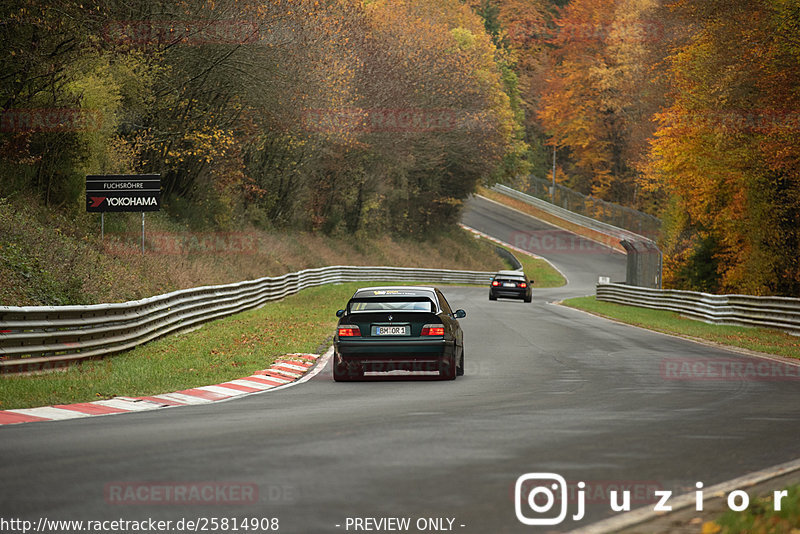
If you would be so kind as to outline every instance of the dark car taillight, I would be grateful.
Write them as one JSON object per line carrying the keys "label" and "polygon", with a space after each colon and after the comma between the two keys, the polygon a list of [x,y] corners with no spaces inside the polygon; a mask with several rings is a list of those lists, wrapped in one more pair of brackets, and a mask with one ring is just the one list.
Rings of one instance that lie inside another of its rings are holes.
{"label": "dark car taillight", "polygon": [[359,327],[355,325],[342,325],[338,327],[338,333],[339,337],[359,337],[361,336]]}
{"label": "dark car taillight", "polygon": [[428,324],[423,326],[421,333],[421,336],[444,336],[444,329],[443,325]]}
{"label": "dark car taillight", "polygon": [[521,288],[527,288],[527,283],[523,282],[519,282],[518,285]]}
{"label": "dark car taillight", "polygon": [[496,287],[500,285],[500,282],[495,280],[493,281],[492,282],[492,286]]}

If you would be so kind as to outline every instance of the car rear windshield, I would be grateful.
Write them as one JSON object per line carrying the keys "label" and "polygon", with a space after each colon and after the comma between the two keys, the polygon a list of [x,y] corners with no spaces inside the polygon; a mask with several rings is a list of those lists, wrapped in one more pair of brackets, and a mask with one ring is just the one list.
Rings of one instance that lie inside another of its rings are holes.
{"label": "car rear windshield", "polygon": [[413,311],[432,312],[435,310],[434,303],[429,299],[425,297],[404,297],[400,298],[387,298],[377,299],[373,298],[359,299],[352,299],[349,304],[350,313],[380,311]]}

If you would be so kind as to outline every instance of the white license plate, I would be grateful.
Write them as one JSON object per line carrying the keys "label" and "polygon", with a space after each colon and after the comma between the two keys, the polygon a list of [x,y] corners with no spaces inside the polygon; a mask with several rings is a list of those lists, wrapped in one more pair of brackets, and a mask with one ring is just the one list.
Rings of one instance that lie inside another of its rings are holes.
{"label": "white license plate", "polygon": [[378,326],[374,328],[373,335],[380,336],[400,336],[409,335],[409,326]]}
{"label": "white license plate", "polygon": [[503,283],[503,287],[516,287],[516,284],[514,283],[510,283],[506,282],[508,283]]}

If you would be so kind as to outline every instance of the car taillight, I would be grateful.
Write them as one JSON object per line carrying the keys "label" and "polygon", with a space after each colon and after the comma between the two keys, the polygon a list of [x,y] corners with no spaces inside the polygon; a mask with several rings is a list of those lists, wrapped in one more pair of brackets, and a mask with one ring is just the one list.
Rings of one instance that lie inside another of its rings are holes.
{"label": "car taillight", "polygon": [[421,332],[421,336],[444,336],[444,327],[441,325],[436,325],[430,324],[428,325],[424,325]]}
{"label": "car taillight", "polygon": [[500,282],[495,280],[496,281],[492,281],[492,286],[496,287],[500,285]]}
{"label": "car taillight", "polygon": [[525,288],[527,287],[527,283],[523,282],[518,283],[518,285],[520,288]]}
{"label": "car taillight", "polygon": [[343,325],[338,327],[338,333],[339,337],[349,337],[360,336],[360,327],[353,325]]}

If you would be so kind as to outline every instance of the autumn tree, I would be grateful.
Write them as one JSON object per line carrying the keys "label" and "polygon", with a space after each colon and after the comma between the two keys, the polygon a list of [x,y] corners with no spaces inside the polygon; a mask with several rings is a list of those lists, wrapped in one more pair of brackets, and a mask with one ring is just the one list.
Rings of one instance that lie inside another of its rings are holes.
{"label": "autumn tree", "polygon": [[673,7],[676,16],[697,26],[691,41],[671,54],[669,68],[674,103],[658,115],[659,126],[651,153],[651,163],[644,184],[663,189],[671,199],[665,243],[666,263],[665,282],[677,287],[757,294],[800,295],[800,139],[798,121],[800,74],[800,8],[796,2],[717,0],[703,4],[676,2]]}
{"label": "autumn tree", "polygon": [[607,200],[634,205],[636,190],[636,159],[643,151],[643,141],[647,136],[651,116],[659,102],[650,97],[650,47],[664,44],[654,18],[658,3],[653,0],[605,0],[601,1],[575,0],[566,6],[556,20],[557,31],[553,39],[552,64],[540,102],[539,117],[544,127],[552,137],[552,143],[561,149],[569,160],[569,185]]}
{"label": "autumn tree", "polygon": [[0,131],[0,170],[14,182],[13,189],[33,191],[46,200],[80,210],[83,176],[88,173],[153,172],[162,175],[164,205],[171,214],[195,227],[232,228],[243,225],[291,226],[328,232],[387,231],[418,234],[457,221],[462,203],[482,178],[524,172],[525,144],[521,136],[520,103],[510,56],[487,35],[482,19],[459,0],[380,1],[340,0],[217,0],[205,2],[113,0],[85,9],[78,2],[65,2],[56,10],[46,0],[16,0],[2,8],[4,33],[10,54],[3,59],[2,111],[12,118],[14,109],[63,108],[98,111],[104,119],[97,129]]}

